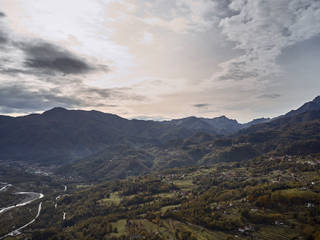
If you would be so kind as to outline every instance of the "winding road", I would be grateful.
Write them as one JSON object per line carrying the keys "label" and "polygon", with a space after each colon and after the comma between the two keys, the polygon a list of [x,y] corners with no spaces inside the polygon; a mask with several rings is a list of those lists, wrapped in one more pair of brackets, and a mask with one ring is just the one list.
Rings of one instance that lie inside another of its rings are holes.
{"label": "winding road", "polygon": [[3,183],[0,184],[4,184],[6,185],[0,188],[0,192],[3,191],[5,191],[7,188],[13,186],[11,184]]}
{"label": "winding road", "polygon": [[[0,214],[4,213],[12,209],[23,206],[27,205],[35,201],[43,198],[45,196],[41,193],[29,192],[17,192],[14,194],[28,195],[28,198],[22,202],[18,204],[3,208],[0,209]],[[40,202],[38,207],[38,211],[37,214],[34,219],[33,219],[29,222],[21,227],[20,227],[5,235],[0,237],[0,240],[10,236],[16,236],[20,234],[21,234],[21,230],[22,230],[35,222],[36,220],[40,215],[42,207],[42,202]],[[13,185],[6,183],[0,183],[4,185],[6,185],[0,188],[0,192],[5,190]],[[64,211],[63,215],[63,219],[64,221],[66,217],[66,213]],[[65,184],[64,186],[64,192],[68,191],[67,190],[67,186]],[[58,195],[56,199],[57,200],[63,195]],[[54,207],[57,208],[57,202]]]}
{"label": "winding road", "polygon": [[29,222],[23,226],[1,237],[0,236],[0,240],[10,236],[16,236],[22,233],[20,231],[27,227],[33,223],[34,223],[36,219],[40,216],[40,214],[42,207],[42,202],[40,202],[38,208],[38,210],[37,214],[34,219]]}
{"label": "winding road", "polygon": [[27,192],[18,192],[14,194],[18,194],[29,195],[29,198],[25,201],[21,203],[4,208],[0,209],[0,214],[1,214],[10,210],[14,208],[24,206],[29,204],[36,200],[43,198],[45,196],[41,193]]}
{"label": "winding road", "polygon": [[[3,213],[15,208],[24,206],[29,204],[35,201],[43,198],[45,196],[41,193],[29,192],[17,192],[14,194],[28,195],[28,198],[22,202],[18,204],[3,208],[0,209],[0,214],[4,214]],[[15,236],[21,234],[21,232],[20,231],[27,227],[33,223],[34,223],[37,218],[39,217],[42,207],[42,202],[40,202],[38,207],[38,211],[37,214],[34,219],[33,219],[29,222],[21,227],[5,235],[0,237],[0,240],[10,236]],[[0,189],[0,191],[4,191],[7,187],[13,186],[10,184],[8,184],[6,185]]]}

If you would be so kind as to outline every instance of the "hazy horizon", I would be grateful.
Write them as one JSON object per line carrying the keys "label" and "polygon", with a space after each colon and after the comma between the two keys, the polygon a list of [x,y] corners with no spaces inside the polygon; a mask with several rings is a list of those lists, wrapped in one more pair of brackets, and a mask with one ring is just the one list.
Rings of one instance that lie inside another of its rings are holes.
{"label": "hazy horizon", "polygon": [[[207,118],[200,115],[192,115],[181,117],[184,118],[193,117],[209,119],[215,118],[224,117],[228,118],[232,120],[236,120],[238,123],[243,124],[248,123],[252,121],[264,118],[270,118],[270,119],[274,118],[279,117],[282,115],[284,115],[292,110],[296,110],[304,104],[305,103],[301,103],[298,107],[290,109],[288,109],[288,111],[282,113],[282,114],[275,116],[267,117],[269,116],[263,116],[246,121],[241,122],[237,119],[235,118],[231,118],[225,115],[223,115],[212,117]],[[4,114],[4,116],[19,117],[28,116],[26,115],[33,114],[42,114],[48,111],[54,110],[55,109],[60,108],[68,110],[82,110],[84,109],[72,108],[66,108],[58,106],[42,111],[34,112],[19,114]],[[147,120],[158,121],[168,121],[178,119],[180,118],[167,118],[157,117],[139,116],[135,116],[137,117],[127,118],[127,119],[131,120],[135,119],[136,120],[142,120],[149,121]],[[116,113],[100,111],[99,112],[110,114],[114,114]],[[83,111],[96,111],[98,110],[92,109],[87,109]],[[126,118],[126,117],[119,115],[118,114],[119,117]],[[315,99],[311,99],[313,100],[307,101],[310,102]],[[316,97],[320,97],[320,94],[319,96]]]}

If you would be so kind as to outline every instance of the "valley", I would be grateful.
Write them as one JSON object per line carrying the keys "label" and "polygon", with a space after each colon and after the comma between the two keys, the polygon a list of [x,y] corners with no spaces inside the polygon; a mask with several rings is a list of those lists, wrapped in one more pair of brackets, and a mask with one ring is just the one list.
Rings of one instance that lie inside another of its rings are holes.
{"label": "valley", "polygon": [[[270,157],[266,156],[244,162],[217,163],[209,167],[198,167],[174,168],[145,175],[93,185],[85,185],[78,183],[69,184],[66,192],[64,186],[60,187],[61,193],[50,193],[41,200],[43,209],[39,217],[23,235],[16,236],[17,240],[29,236],[33,239],[303,239],[307,236],[318,236],[320,207],[320,155],[314,156],[307,156],[303,157],[291,156]],[[32,208],[38,208],[36,203]]]}
{"label": "valley", "polygon": [[[66,148],[62,143],[65,132],[65,127],[84,114],[87,118],[78,123],[81,132],[86,124],[88,129],[97,128],[96,121],[90,123],[89,119],[111,120],[109,116],[94,112],[76,112],[58,109],[32,118],[39,118],[47,127],[35,131],[44,131],[35,142],[33,138],[17,141],[29,157],[25,161],[18,155],[12,154],[12,149],[6,150],[0,162],[0,238],[5,239],[46,239],[50,240],[75,239],[142,239],[177,240],[216,239],[220,240],[243,239],[269,240],[273,239],[294,240],[292,239],[319,240],[320,234],[320,112],[314,109],[319,103],[315,100],[299,109],[274,119],[262,120],[255,124],[237,129],[234,133],[209,132],[204,129],[200,130],[187,119],[188,124],[172,132],[172,126],[182,122],[176,120],[168,129],[168,123],[140,122],[113,117],[113,121],[121,121],[122,130],[126,128],[123,124],[140,124],[140,134],[125,130],[111,142],[107,137],[113,127],[108,124],[108,129],[102,124],[106,137],[84,135],[86,139],[76,140],[79,134],[76,127],[67,137],[71,144]],[[49,148],[45,151],[36,149],[38,141],[52,137]],[[69,121],[55,119],[56,115],[69,115]],[[74,155],[74,149],[84,149],[85,155]],[[47,129],[54,121],[58,128]],[[102,149],[89,147],[98,144]],[[29,146],[36,151],[28,151]],[[31,159],[36,154],[39,158]],[[164,134],[158,136],[158,131]],[[311,103],[312,110],[308,110]]]}

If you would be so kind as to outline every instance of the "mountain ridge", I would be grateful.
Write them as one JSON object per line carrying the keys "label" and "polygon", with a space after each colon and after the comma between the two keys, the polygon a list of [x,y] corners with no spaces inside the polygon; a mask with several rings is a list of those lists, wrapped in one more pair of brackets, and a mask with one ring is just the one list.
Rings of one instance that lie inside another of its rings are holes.
{"label": "mountain ridge", "polygon": [[[89,111],[79,110],[69,110],[60,107],[56,107],[40,114],[34,114],[18,117],[0,116],[0,160],[25,161],[39,162],[47,164],[71,162],[97,153],[115,144],[127,144],[132,147],[155,146],[169,146],[172,144],[176,144],[198,133],[211,134],[213,138],[240,133],[247,129],[265,129],[269,126],[279,123],[279,118],[270,119],[266,118],[257,119],[245,124],[240,124],[235,120],[222,116],[214,118],[204,118],[190,117],[161,122],[157,121],[133,120],[126,119],[114,114],[100,112],[93,110]],[[320,97],[316,97],[313,101],[304,104],[299,109],[287,113],[283,118],[289,118],[298,115],[302,113],[310,113],[320,105]],[[305,114],[301,121],[310,121],[308,114]],[[280,125],[287,124],[285,120],[281,120]],[[208,139],[208,137],[201,137],[200,135],[199,139]]]}
{"label": "mountain ridge", "polygon": [[311,111],[316,111],[320,110],[320,96],[316,96],[312,101],[307,102],[300,107],[298,109],[289,111],[285,116],[291,116],[299,114],[304,112]]}

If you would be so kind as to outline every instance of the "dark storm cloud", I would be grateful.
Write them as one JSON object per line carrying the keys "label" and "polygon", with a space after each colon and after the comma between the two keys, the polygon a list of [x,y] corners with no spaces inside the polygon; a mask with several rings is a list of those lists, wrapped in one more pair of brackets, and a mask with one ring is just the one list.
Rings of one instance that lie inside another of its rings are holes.
{"label": "dark storm cloud", "polygon": [[193,107],[200,108],[204,108],[210,106],[210,104],[203,103],[201,104],[197,104],[193,105]]}
{"label": "dark storm cloud", "polygon": [[[0,50],[3,57],[0,56],[0,73],[10,75],[21,74],[25,74],[37,76],[44,78],[44,75],[50,76],[65,75],[81,75],[96,71],[108,72],[111,69],[106,65],[95,65],[87,62],[87,60],[76,55],[65,48],[51,43],[49,41],[37,39],[15,39],[8,28],[6,28],[5,20],[0,23]],[[3,12],[0,12],[0,19],[6,16]]]}
{"label": "dark storm cloud", "polygon": [[258,98],[265,99],[273,99],[278,98],[282,95],[274,93],[273,93],[269,94],[265,94],[258,96]]}
{"label": "dark storm cloud", "polygon": [[71,107],[81,105],[82,101],[73,97],[60,96],[60,93],[58,89],[42,90],[28,90],[25,86],[17,85],[11,85],[7,86],[0,86],[0,111],[5,113],[16,112],[24,112],[28,110],[36,111],[50,108],[56,106]]}
{"label": "dark storm cloud", "polygon": [[74,55],[66,50],[52,44],[46,42],[42,42],[28,43],[25,42],[16,44],[17,47],[23,51],[26,57],[24,65],[27,68],[40,71],[42,73],[50,75],[58,73],[67,74],[84,74],[94,70],[95,68],[87,63],[82,59]]}

